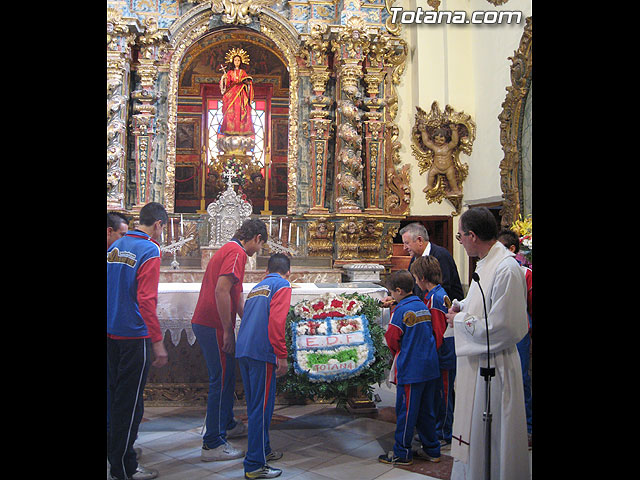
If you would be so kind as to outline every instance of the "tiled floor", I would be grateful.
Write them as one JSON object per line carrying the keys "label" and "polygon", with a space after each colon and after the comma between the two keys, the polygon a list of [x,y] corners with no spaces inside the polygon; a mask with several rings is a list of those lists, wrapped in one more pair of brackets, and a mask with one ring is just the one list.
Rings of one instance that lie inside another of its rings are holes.
{"label": "tiled floor", "polygon": [[[394,418],[395,392],[383,386],[376,391],[380,398],[377,418],[351,414],[331,404],[293,405],[276,405],[270,432],[271,445],[274,450],[285,452],[282,459],[271,463],[284,471],[279,479],[312,480],[414,480],[449,479],[452,460],[447,449],[442,451],[442,461],[437,464],[414,458],[414,466],[396,467],[379,463],[376,457],[392,449],[395,425]],[[242,459],[218,462],[201,462],[200,457],[202,442],[201,432],[205,414],[205,407],[146,407],[135,446],[142,449],[140,461],[142,465],[159,471],[159,480],[244,479]],[[234,410],[236,418],[246,421],[246,407],[239,405]],[[247,437],[231,440],[233,445],[246,450]]]}

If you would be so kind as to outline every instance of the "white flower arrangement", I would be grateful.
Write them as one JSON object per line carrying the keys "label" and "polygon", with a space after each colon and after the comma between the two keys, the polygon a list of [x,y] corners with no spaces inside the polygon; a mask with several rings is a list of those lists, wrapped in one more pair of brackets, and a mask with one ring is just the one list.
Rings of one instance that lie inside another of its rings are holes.
{"label": "white flower arrangement", "polygon": [[319,319],[335,317],[341,317],[355,315],[359,312],[363,304],[360,300],[354,299],[346,299],[342,296],[330,293],[326,293],[316,299],[299,302],[294,308],[295,315],[306,319]]}
{"label": "white flower arrangement", "polygon": [[335,334],[339,333],[342,334],[353,333],[351,332],[362,330],[362,322],[357,318],[352,318],[348,319],[331,319],[331,323],[332,331]]}
{"label": "white flower arrangement", "polygon": [[303,321],[298,323],[296,328],[298,335],[327,335],[327,326],[326,322]]}

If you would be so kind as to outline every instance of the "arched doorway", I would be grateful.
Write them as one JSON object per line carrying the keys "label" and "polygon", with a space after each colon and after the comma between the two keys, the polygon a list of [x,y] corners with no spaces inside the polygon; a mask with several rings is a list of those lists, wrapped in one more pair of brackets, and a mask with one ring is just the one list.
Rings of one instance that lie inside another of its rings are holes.
{"label": "arched doorway", "polygon": [[248,28],[224,27],[207,33],[192,44],[183,55],[178,70],[175,179],[175,213],[194,213],[210,203],[226,188],[222,177],[221,164],[217,160],[217,132],[221,118],[222,96],[219,86],[221,73],[220,66],[225,63],[225,54],[233,48],[242,48],[249,54],[249,64],[242,66],[252,78],[255,96],[252,106],[252,117],[256,134],[252,163],[235,182],[239,183],[238,191],[246,195],[253,205],[256,214],[264,208],[266,170],[265,165],[267,147],[270,151],[269,186],[268,190],[269,206],[277,214],[286,214],[287,198],[288,123],[289,115],[289,73],[286,60],[274,42],[257,32]]}

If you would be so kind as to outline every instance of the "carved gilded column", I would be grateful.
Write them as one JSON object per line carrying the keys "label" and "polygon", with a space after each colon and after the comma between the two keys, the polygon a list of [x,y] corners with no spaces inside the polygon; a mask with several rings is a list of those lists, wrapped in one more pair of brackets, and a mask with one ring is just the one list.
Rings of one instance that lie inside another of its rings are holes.
{"label": "carved gilded column", "polygon": [[353,15],[337,33],[337,38],[332,41],[332,49],[337,67],[337,86],[336,95],[338,102],[336,156],[336,200],[336,213],[361,213],[362,195],[362,136],[360,119],[361,115],[358,108],[362,95],[360,88],[360,82],[363,75],[362,64],[369,47],[369,42],[366,30],[366,24],[362,18]]}
{"label": "carved gilded column", "polygon": [[127,106],[129,99],[129,76],[131,60],[131,47],[135,39],[135,33],[130,32],[136,29],[136,25],[129,25],[122,20],[120,12],[108,7],[107,12],[107,174],[107,210],[125,210],[125,181],[126,175],[125,162],[126,156]]}
{"label": "carved gilded column", "polygon": [[131,156],[133,165],[133,178],[129,178],[129,184],[133,190],[131,199],[132,207],[137,210],[152,200],[150,188],[152,180],[152,150],[153,142],[156,131],[156,108],[154,104],[157,98],[156,83],[158,76],[158,62],[162,51],[166,49],[165,34],[158,30],[157,20],[153,17],[148,17],[145,21],[145,29],[143,34],[137,38],[137,42],[140,48],[137,65],[135,67],[139,80],[138,88],[130,94],[135,102],[133,106],[133,114],[131,124],[134,141],[134,149]]}
{"label": "carved gilded column", "polygon": [[366,178],[363,179],[365,184],[365,212],[373,214],[379,214],[383,212],[383,197],[380,190],[381,182],[384,172],[385,130],[384,117],[384,99],[379,97],[380,87],[386,75],[384,68],[384,57],[389,49],[390,36],[386,34],[382,35],[374,34],[370,45],[369,52],[366,58],[364,79],[366,86],[366,97],[363,102],[368,111],[364,112],[364,150]]}
{"label": "carved gilded column", "polygon": [[310,35],[304,45],[307,55],[307,66],[311,68],[310,78],[314,95],[310,100],[312,108],[309,115],[310,137],[310,149],[312,173],[312,199],[309,214],[327,214],[329,210],[325,206],[327,175],[327,167],[328,145],[331,132],[331,120],[327,117],[331,114],[326,108],[332,103],[332,99],[324,95],[327,82],[330,77],[327,52],[329,43],[323,39],[328,26],[316,24],[311,29]]}

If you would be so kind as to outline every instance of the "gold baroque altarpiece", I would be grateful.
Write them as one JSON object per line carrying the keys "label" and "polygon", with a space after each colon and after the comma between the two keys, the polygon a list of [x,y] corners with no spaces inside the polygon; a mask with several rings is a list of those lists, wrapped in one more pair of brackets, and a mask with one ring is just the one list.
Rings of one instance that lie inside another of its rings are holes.
{"label": "gold baroque altarpiece", "polygon": [[[334,224],[332,231],[340,232],[349,225],[348,218],[356,217],[358,232],[366,232],[366,253],[359,254],[338,238],[331,253],[336,261],[389,260],[391,253],[390,235],[408,213],[410,198],[408,165],[399,168],[399,129],[395,122],[398,106],[396,87],[404,70],[408,51],[397,26],[372,25],[356,14],[340,25],[309,22],[308,33],[299,33],[288,20],[270,7],[274,0],[234,0],[229,2],[200,1],[173,22],[169,28],[160,29],[153,16],[144,20],[124,18],[114,9],[108,10],[107,27],[107,192],[108,208],[135,212],[148,201],[159,201],[172,213],[175,203],[176,135],[178,86],[182,57],[198,40],[220,28],[244,28],[255,19],[260,32],[277,46],[289,69],[289,87],[287,213],[300,219],[299,224],[307,232],[303,238],[312,241],[309,224],[322,216]],[[363,221],[372,218],[382,222],[383,228],[367,226]],[[162,115],[158,106],[161,99],[166,106]],[[374,257],[376,240],[380,254]]]}

